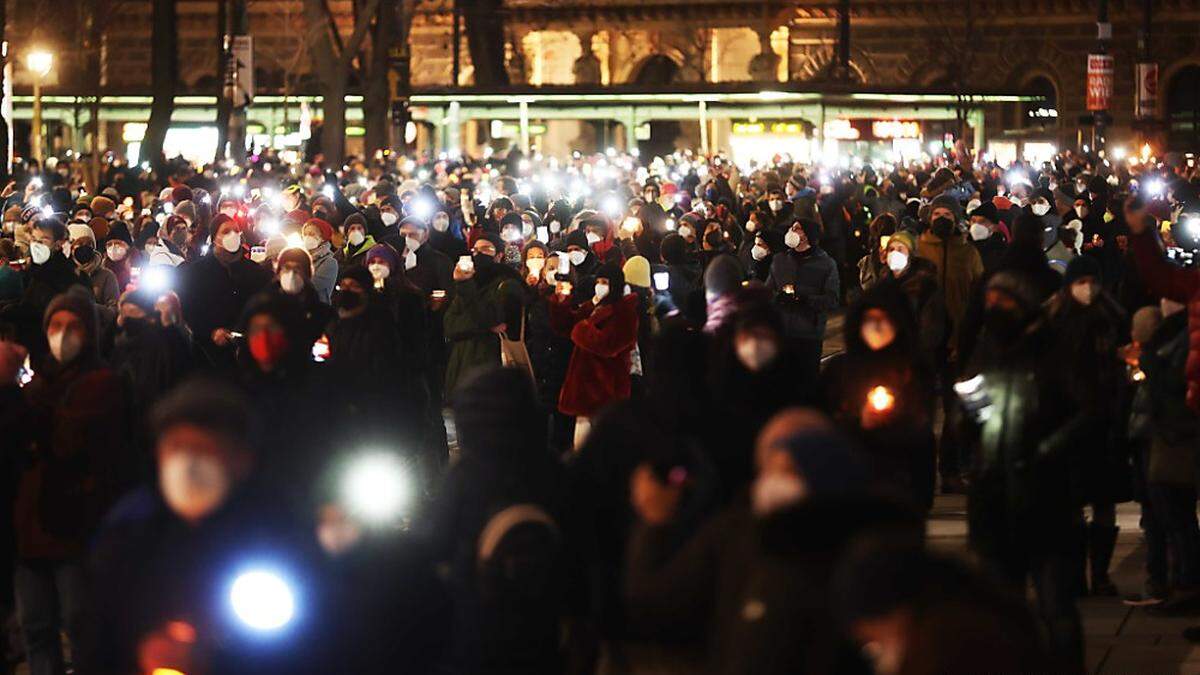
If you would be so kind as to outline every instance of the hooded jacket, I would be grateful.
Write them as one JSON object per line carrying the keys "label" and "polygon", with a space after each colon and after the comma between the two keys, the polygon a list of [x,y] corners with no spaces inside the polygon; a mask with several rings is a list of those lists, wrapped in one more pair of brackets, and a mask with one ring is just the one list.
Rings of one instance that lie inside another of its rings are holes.
{"label": "hooded jacket", "polygon": [[983,277],[983,264],[978,250],[956,232],[944,240],[928,229],[919,238],[917,255],[933,263],[936,269],[936,279],[943,292],[950,323],[952,344],[957,344],[957,337],[970,301],[972,288]]}

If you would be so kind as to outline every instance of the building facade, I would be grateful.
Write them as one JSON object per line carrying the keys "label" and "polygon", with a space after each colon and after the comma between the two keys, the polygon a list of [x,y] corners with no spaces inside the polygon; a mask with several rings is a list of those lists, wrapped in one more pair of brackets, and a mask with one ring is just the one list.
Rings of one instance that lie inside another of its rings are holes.
{"label": "building facade", "polygon": [[[769,88],[802,90],[828,77],[838,47],[838,0],[503,0],[505,67],[513,84],[666,87],[679,84],[753,82]],[[946,92],[1007,91],[1043,96],[1042,104],[1011,104],[988,110],[988,142],[1063,146],[1089,143],[1091,114],[1086,107],[1088,54],[1097,51],[1096,3],[1091,0],[851,0],[850,5],[850,77],[862,87]],[[1114,62],[1108,141],[1191,151],[1200,147],[1200,0],[1154,0],[1147,40],[1140,40],[1144,26],[1144,0],[1109,0],[1112,35],[1106,49]],[[132,94],[149,92],[150,17],[148,0],[97,0],[106,15],[56,22],[31,9],[10,13],[9,35],[18,54],[24,41],[58,43],[66,56],[60,77],[48,93],[83,95],[93,92]],[[261,95],[317,94],[303,0],[247,0],[249,32],[254,38],[255,85]],[[454,82],[453,0],[416,0],[411,31],[411,81],[414,89],[474,84],[465,30],[461,36],[458,83]],[[211,0],[177,1],[181,93],[213,94],[219,87],[216,10]],[[545,150],[590,149],[603,142],[604,129],[563,123],[547,124],[537,143]],[[1158,65],[1157,98],[1143,119],[1135,119],[1135,64],[1147,60]],[[330,9],[343,36],[353,30],[352,0],[328,0]],[[680,124],[675,144],[698,146],[700,131],[695,124]],[[729,147],[734,124],[713,127],[709,140],[717,147]],[[97,40],[79,39],[93,23],[101,20]],[[470,135],[486,141],[490,129]]]}

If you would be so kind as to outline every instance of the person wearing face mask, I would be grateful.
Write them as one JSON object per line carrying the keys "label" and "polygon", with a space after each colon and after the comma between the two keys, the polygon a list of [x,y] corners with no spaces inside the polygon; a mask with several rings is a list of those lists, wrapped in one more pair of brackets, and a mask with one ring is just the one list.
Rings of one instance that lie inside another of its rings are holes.
{"label": "person wearing face mask", "polygon": [[774,256],[766,286],[774,295],[774,301],[783,316],[786,337],[793,342],[807,367],[805,385],[815,382],[822,350],[827,314],[838,306],[840,289],[837,263],[819,246],[821,239],[821,227],[814,221],[803,220],[793,223],[784,238],[785,252]]}
{"label": "person wearing face mask", "polygon": [[928,353],[920,347],[920,336],[909,303],[897,286],[882,285],[867,291],[848,311],[845,324],[846,350],[830,359],[822,370],[818,389],[823,408],[842,432],[858,443],[876,474],[894,495],[924,512],[932,506],[935,470],[934,408],[935,380],[933,364]]}
{"label": "person wearing face mask", "polygon": [[115,318],[117,302],[121,291],[120,286],[115,274],[103,266],[104,256],[97,248],[95,235],[88,225],[71,224],[68,228],[68,234],[71,245],[71,257],[82,276],[87,278],[99,311],[102,325],[107,325]]}
{"label": "person wearing face mask", "polygon": [[1080,506],[1072,478],[1087,427],[1094,419],[1072,396],[1072,381],[1080,375],[1056,359],[1054,334],[1042,315],[1039,292],[1033,280],[1018,271],[1002,271],[992,276],[985,287],[985,329],[954,390],[962,403],[963,437],[973,439],[968,504],[969,541],[974,551],[1008,580],[1014,593],[1023,592],[1032,579],[1039,619],[1048,636],[1058,672],[1079,672],[1083,667],[1082,633],[1076,599],[1078,588],[1078,557],[1083,535],[1079,514]]}
{"label": "person wearing face mask", "polygon": [[551,326],[560,334],[570,338],[574,346],[558,402],[559,412],[576,418],[575,447],[580,447],[590,427],[590,419],[606,406],[631,396],[631,354],[637,345],[638,329],[638,295],[624,295],[625,277],[621,267],[613,263],[607,263],[597,271],[593,287],[593,298],[576,304],[568,295],[557,293],[550,302]]}
{"label": "person wearing face mask", "polygon": [[760,214],[762,222],[765,228],[783,232],[795,218],[792,203],[787,198],[785,192],[778,184],[773,183],[767,186],[766,194],[756,205],[756,211]]}
{"label": "person wearing face mask", "polygon": [[324,331],[333,314],[333,308],[322,301],[312,282],[313,263],[307,252],[300,247],[289,247],[281,252],[275,262],[275,278],[255,299],[266,296],[288,307],[299,317],[296,348],[308,353]]}
{"label": "person wearing face mask", "polygon": [[552,254],[546,246],[536,240],[529,243],[523,253],[524,273],[525,342],[535,378],[537,395],[544,411],[553,418],[550,439],[552,447],[559,453],[569,451],[571,444],[571,419],[557,411],[557,401],[564,380],[573,346],[569,338],[554,331],[551,325],[549,304],[556,291],[558,258]]}
{"label": "person wearing face mask", "polygon": [[679,218],[676,233],[683,239],[687,246],[689,253],[693,252],[697,249],[698,236],[697,229],[704,220],[704,215],[694,211],[685,214]]}
{"label": "person wearing face mask", "polygon": [[634,634],[682,642],[702,651],[708,671],[728,673],[856,672],[869,669],[863,656],[833,619],[827,587],[841,555],[864,533],[872,532],[904,542],[920,542],[922,521],[901,505],[873,495],[864,462],[822,415],[809,409],[789,408],[774,416],[759,435],[754,460],[757,469],[748,500],[737,500],[689,532],[685,508],[690,486],[660,477],[648,462],[637,467],[630,482],[630,501],[637,516],[626,550],[626,563],[622,579],[627,623]]}
{"label": "person wearing face mask", "polygon": [[339,270],[347,268],[351,266],[363,264],[367,251],[376,245],[376,240],[368,233],[365,218],[360,214],[353,214],[344,221],[345,235],[345,244],[336,254]]}
{"label": "person wearing face mask", "polygon": [[[145,289],[133,289],[123,293],[118,305],[117,328],[109,358],[113,370],[121,376],[130,395],[131,419],[143,419],[154,403],[187,377],[195,367],[190,341],[182,332],[169,325],[164,325],[161,314],[156,307],[158,298],[156,293]],[[151,468],[150,440],[139,433],[135,440],[143,473]]]}
{"label": "person wearing face mask", "polygon": [[113,228],[104,244],[104,256],[103,265],[117,277],[118,288],[123,290],[128,287],[132,279],[132,240],[126,228]]}
{"label": "person wearing face mask", "polygon": [[595,273],[601,265],[599,258],[593,253],[586,231],[582,228],[578,228],[569,233],[560,240],[562,250],[566,252],[570,263],[570,279],[559,276],[559,280],[570,280],[573,285],[573,297],[579,301],[589,298],[592,290],[591,286]]}
{"label": "person wearing face mask", "polygon": [[425,407],[430,405],[423,369],[406,350],[411,340],[403,335],[392,308],[384,294],[376,289],[374,277],[365,267],[352,267],[342,273],[335,296],[336,318],[329,326],[330,355],[327,365],[330,382],[346,395],[340,404],[347,414],[353,416],[363,435],[404,441],[404,447],[419,447],[428,414]]}
{"label": "person wearing face mask", "polygon": [[1087,529],[1086,563],[1080,551],[1080,575],[1090,566],[1090,592],[1094,595],[1113,596],[1117,591],[1108,574],[1118,531],[1115,516],[1115,504],[1132,499],[1132,481],[1129,468],[1129,451],[1122,427],[1115,421],[1122,418],[1126,374],[1122,363],[1116,356],[1118,348],[1128,342],[1127,318],[1120,306],[1102,287],[1100,264],[1092,257],[1082,256],[1072,260],[1067,269],[1063,288],[1046,303],[1047,319],[1054,335],[1056,359],[1073,374],[1068,383],[1072,400],[1080,411],[1091,418],[1076,441],[1089,450],[1077,462],[1074,479],[1080,502],[1092,505],[1092,519]]}
{"label": "person wearing face mask", "polygon": [[428,242],[432,250],[440,252],[452,261],[467,253],[467,249],[462,229],[462,217],[461,210],[457,208],[458,200],[456,195],[452,206],[448,206],[434,213],[430,222],[430,230]]}
{"label": "person wearing face mask", "polygon": [[[88,561],[90,577],[103,580],[89,593],[83,639],[72,643],[77,668],[83,673],[141,672],[149,664],[189,671],[283,673],[318,669],[317,623],[309,612],[325,612],[320,573],[310,521],[297,519],[261,481],[262,460],[257,450],[267,424],[276,429],[275,421],[256,419],[253,403],[234,387],[211,380],[191,380],[158,402],[150,419],[158,470],[154,482],[131,492],[117,504],[98,533]],[[250,566],[267,559],[303,609],[290,619],[286,641],[249,633],[227,603],[232,582]]]}
{"label": "person wearing face mask", "polygon": [[456,264],[453,269],[454,289],[443,319],[445,336],[450,346],[444,392],[449,396],[453,396],[456,386],[466,378],[471,371],[500,364],[500,350],[499,335],[509,329],[517,330],[519,324],[523,291],[523,275],[501,262],[503,244],[498,235],[489,233],[476,240],[473,248],[474,254],[468,264],[463,261]]}
{"label": "person wearing face mask", "polygon": [[919,350],[921,359],[930,364],[943,363],[946,359],[948,335],[947,316],[943,292],[936,281],[936,271],[932,264],[917,255],[917,239],[911,231],[901,230],[890,237],[883,257],[889,273],[871,288],[888,289],[901,295],[907,302],[909,311],[915,322],[914,348]]}
{"label": "person wearing face mask", "polygon": [[738,257],[748,271],[749,278],[764,284],[769,276],[772,259],[778,253],[784,250],[783,235],[774,231],[763,231],[747,237],[744,241]]}
{"label": "person wearing face mask", "polygon": [[660,247],[660,257],[668,277],[668,285],[665,290],[656,288],[656,291],[665,297],[664,302],[671,310],[679,312],[692,324],[702,325],[704,320],[705,302],[702,286],[702,271],[688,254],[687,243],[682,237],[675,233],[668,233],[662,240]]}
{"label": "person wearing face mask", "polygon": [[338,276],[338,264],[332,249],[333,227],[323,219],[313,218],[306,222],[301,231],[304,247],[312,260],[312,273],[310,281],[322,303],[330,304],[333,290]]}
{"label": "person wearing face mask", "polygon": [[242,237],[242,228],[237,221],[219,216],[213,220],[213,233],[208,253],[180,268],[180,282],[177,291],[182,302],[184,317],[195,336],[197,348],[212,363],[220,367],[233,367],[233,353],[227,349],[232,343],[233,337],[230,328],[236,324],[241,315],[247,301],[270,283],[272,272],[246,258]]}
{"label": "person wearing face mask", "polygon": [[894,234],[898,229],[896,217],[888,213],[884,213],[872,220],[868,227],[865,245],[866,253],[858,260],[858,279],[860,287],[868,289],[884,276],[887,265],[882,254],[875,253],[884,251],[887,238]]}
{"label": "person wearing face mask", "polygon": [[[17,386],[15,369],[23,359],[1,359],[14,370],[0,373],[0,430],[9,453],[18,462],[14,488],[9,494],[15,550],[15,594],[30,672],[63,673],[64,661],[59,632],[65,632],[73,647],[82,640],[86,587],[83,565],[89,542],[106,510],[136,477],[128,443],[130,433],[127,401],[120,378],[99,359],[97,312],[88,290],[74,287],[49,302],[41,325],[50,351],[24,389]],[[8,342],[0,344],[2,351],[24,350]]]}
{"label": "person wearing face mask", "polygon": [[985,275],[989,275],[997,269],[1007,247],[1007,241],[1004,235],[998,228],[999,217],[995,205],[990,201],[981,205],[969,214],[969,226],[968,233],[971,244],[978,251]]}
{"label": "person wearing face mask", "polygon": [[936,280],[944,296],[949,322],[951,345],[955,345],[975,286],[983,276],[983,264],[978,250],[964,239],[958,230],[961,207],[956,199],[943,194],[930,203],[929,218],[930,227],[918,239],[917,255],[933,263],[936,269]]}
{"label": "person wearing face mask", "polygon": [[23,271],[22,280],[23,291],[19,302],[0,310],[0,317],[14,325],[18,342],[29,349],[36,372],[37,366],[47,355],[46,344],[41,326],[41,320],[46,308],[53,298],[75,286],[80,286],[90,291],[91,285],[80,273],[76,265],[61,252],[68,236],[67,229],[57,218],[42,218],[34,222],[29,245],[29,263]]}

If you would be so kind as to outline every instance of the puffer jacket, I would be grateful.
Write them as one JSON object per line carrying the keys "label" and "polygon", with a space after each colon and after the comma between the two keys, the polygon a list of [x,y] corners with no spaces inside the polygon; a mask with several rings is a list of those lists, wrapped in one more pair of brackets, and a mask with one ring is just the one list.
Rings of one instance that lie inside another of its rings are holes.
{"label": "puffer jacket", "polygon": [[803,253],[789,252],[776,255],[773,259],[767,285],[770,290],[776,294],[776,304],[784,318],[785,333],[788,338],[820,339],[824,337],[827,314],[839,305],[839,279],[837,265],[833,258],[821,248],[814,247]]}

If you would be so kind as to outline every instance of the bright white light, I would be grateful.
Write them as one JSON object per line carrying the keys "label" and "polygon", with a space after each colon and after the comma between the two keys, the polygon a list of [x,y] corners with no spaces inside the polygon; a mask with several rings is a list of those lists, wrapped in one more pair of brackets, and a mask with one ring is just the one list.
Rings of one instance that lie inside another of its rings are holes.
{"label": "bright white light", "polygon": [[173,213],[174,209],[174,205],[170,202],[165,202],[163,205],[163,211],[169,215]]}
{"label": "bright white light", "polygon": [[521,159],[518,163],[518,172],[525,173],[529,171],[531,167],[531,162],[527,159]]}
{"label": "bright white light", "polygon": [[54,211],[53,207],[49,205],[46,205],[41,208],[41,212],[44,217],[50,217],[54,215]]}
{"label": "bright white light", "polygon": [[548,190],[554,190],[558,188],[558,180],[556,175],[552,173],[541,175],[541,184]]}
{"label": "bright white light", "polygon": [[432,217],[434,210],[434,206],[426,199],[418,199],[413,201],[413,215],[423,220],[427,221]]}
{"label": "bright white light", "polygon": [[29,70],[41,77],[45,77],[49,72],[53,65],[53,54],[45,51],[35,50],[26,54],[26,64]]}
{"label": "bright white light", "polygon": [[287,248],[296,248],[305,249],[303,238],[298,232],[294,232],[287,235],[285,239]]}
{"label": "bright white light", "polygon": [[258,222],[257,227],[260,234],[273,235],[280,231],[280,224],[278,220],[274,218],[264,218]]}
{"label": "bright white light", "polygon": [[944,147],[943,142],[939,140],[935,140],[930,142],[928,146],[931,155],[935,155],[939,154],[943,151]]}
{"label": "bright white light", "polygon": [[43,184],[42,179],[38,177],[30,178],[30,184],[34,189],[38,189],[42,188]]}
{"label": "bright white light", "polygon": [[676,228],[676,223],[674,219],[668,218],[665,222],[665,226],[668,231],[674,231]]}
{"label": "bright white light", "polygon": [[283,627],[293,618],[295,611],[295,601],[291,588],[279,575],[267,570],[252,570],[239,575],[232,585],[229,598],[233,609],[238,618],[252,629],[263,631],[272,631]]}
{"label": "bright white light", "polygon": [[245,196],[246,192],[246,188],[244,184],[238,183],[233,186],[232,190],[235,196],[240,198]]}
{"label": "bright white light", "polygon": [[325,185],[322,189],[322,195],[328,199],[333,200],[334,198],[334,191],[333,187],[329,185]]}
{"label": "bright white light", "polygon": [[424,168],[418,171],[417,176],[418,180],[423,182],[428,180],[430,176],[430,172]]}
{"label": "bright white light", "polygon": [[1189,216],[1184,219],[1184,226],[1189,235],[1195,238],[1200,238],[1200,216]]}
{"label": "bright white light", "polygon": [[1126,157],[1127,153],[1126,149],[1122,146],[1117,146],[1112,149],[1111,153],[1114,160],[1121,161]]}
{"label": "bright white light", "polygon": [[610,195],[610,196],[604,199],[603,206],[604,211],[611,216],[615,216],[621,214],[621,204],[618,198]]}
{"label": "bright white light", "polygon": [[372,524],[381,524],[393,521],[400,515],[411,500],[411,487],[405,467],[399,458],[390,453],[378,452],[357,457],[351,461],[344,475],[342,485],[342,500],[352,514]]}
{"label": "bright white light", "polygon": [[1151,180],[1146,183],[1145,187],[1147,194],[1157,197],[1162,195],[1164,190],[1163,181],[1155,179],[1156,180]]}
{"label": "bright white light", "polygon": [[140,276],[139,285],[152,292],[157,293],[168,290],[170,282],[170,274],[167,268],[162,266],[155,266],[147,268]]}
{"label": "bright white light", "polygon": [[608,147],[605,151],[606,156],[611,158],[617,156],[617,150],[613,147]]}
{"label": "bright white light", "polygon": [[967,380],[955,382],[953,386],[954,390],[961,396],[966,396],[974,393],[980,390],[984,383],[984,378],[981,373]]}

